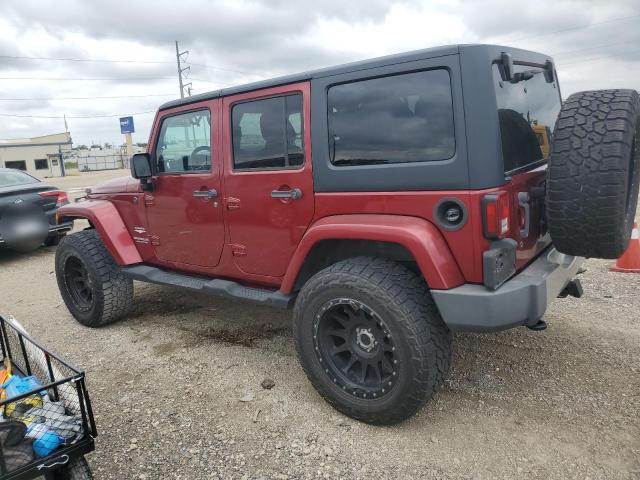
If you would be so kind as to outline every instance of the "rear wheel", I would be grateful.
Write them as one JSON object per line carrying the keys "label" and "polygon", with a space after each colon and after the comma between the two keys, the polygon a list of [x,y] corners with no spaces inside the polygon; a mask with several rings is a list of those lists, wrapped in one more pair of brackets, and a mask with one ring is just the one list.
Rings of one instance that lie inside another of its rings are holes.
{"label": "rear wheel", "polygon": [[109,253],[95,230],[86,230],[64,237],[56,251],[56,273],[59,289],[67,307],[74,317],[82,324],[91,327],[98,327],[117,320],[126,314],[130,306],[133,295],[133,281],[124,275]]}
{"label": "rear wheel", "polygon": [[358,257],[339,262],[318,273],[307,282],[298,296],[294,311],[294,332],[297,352],[305,372],[316,389],[329,403],[344,414],[365,422],[376,424],[395,424],[411,416],[430,398],[441,383],[449,367],[451,358],[451,333],[443,322],[429,294],[424,280],[401,265],[388,260],[366,257]]}
{"label": "rear wheel", "polygon": [[636,90],[606,90],[581,92],[571,95],[564,103],[556,124],[548,170],[547,207],[547,219],[552,240],[557,249],[566,254],[599,258],[617,258],[626,250],[631,235],[638,198],[640,183],[640,98]]}

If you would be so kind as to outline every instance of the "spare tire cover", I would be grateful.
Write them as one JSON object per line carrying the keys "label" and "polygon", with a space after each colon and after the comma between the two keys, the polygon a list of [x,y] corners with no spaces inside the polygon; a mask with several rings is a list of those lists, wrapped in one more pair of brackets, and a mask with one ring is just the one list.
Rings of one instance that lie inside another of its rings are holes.
{"label": "spare tire cover", "polygon": [[640,180],[640,98],[636,90],[603,90],[581,92],[572,95],[564,102],[555,126],[547,175],[546,212],[550,235],[555,246],[562,253],[579,256],[599,258],[616,258],[623,254],[628,245],[633,225],[638,198]]}

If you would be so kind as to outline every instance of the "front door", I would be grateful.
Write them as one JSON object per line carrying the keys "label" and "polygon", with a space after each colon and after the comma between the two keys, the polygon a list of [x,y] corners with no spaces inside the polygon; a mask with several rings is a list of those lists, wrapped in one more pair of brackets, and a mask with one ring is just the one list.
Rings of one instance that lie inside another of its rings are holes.
{"label": "front door", "polygon": [[230,247],[236,266],[246,273],[271,277],[280,277],[284,275],[288,264],[314,214],[314,197],[311,164],[309,108],[309,83],[302,83],[226,97],[223,104],[225,149],[225,208],[230,237]]}
{"label": "front door", "polygon": [[214,100],[198,106],[190,106],[166,112],[158,121],[155,131],[155,142],[152,146],[153,178],[153,191],[144,195],[148,221],[148,235],[158,260],[190,266],[213,267],[218,265],[224,244],[224,227],[220,194],[220,163],[218,159],[218,124],[219,100]]}

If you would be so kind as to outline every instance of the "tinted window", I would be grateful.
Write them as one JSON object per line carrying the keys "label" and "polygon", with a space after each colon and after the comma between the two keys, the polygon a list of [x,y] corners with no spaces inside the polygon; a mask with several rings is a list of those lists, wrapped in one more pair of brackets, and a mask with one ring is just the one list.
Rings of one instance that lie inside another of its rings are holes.
{"label": "tinted window", "polygon": [[155,155],[158,173],[175,173],[206,172],[211,170],[211,131],[210,114],[208,110],[202,110],[168,117],[163,120],[160,133],[156,147]]}
{"label": "tinted window", "polygon": [[284,96],[241,103],[234,106],[232,110],[232,120],[233,154],[234,166],[235,170],[250,169],[283,168],[302,166],[304,162],[302,116],[302,94]]}
{"label": "tinted window", "polygon": [[449,73],[443,69],[438,69],[355,82],[331,87],[328,93],[328,117],[330,157],[334,165],[359,165],[434,161],[452,158],[455,149],[452,100]]}
{"label": "tinted window", "polygon": [[500,126],[504,167],[506,172],[518,169],[548,157],[551,134],[561,105],[559,92],[555,82],[548,83],[545,78],[543,69],[519,65],[514,65],[514,73],[521,73],[525,71],[532,73],[531,78],[514,83],[502,79],[498,64],[493,64],[493,76],[495,85]]}
{"label": "tinted window", "polygon": [[6,171],[0,170],[0,188],[27,184],[38,183],[38,180],[25,173],[18,171]]}
{"label": "tinted window", "polygon": [[47,169],[49,168],[47,159],[35,159],[34,161],[36,170],[40,170]]}
{"label": "tinted window", "polygon": [[26,161],[22,160],[18,160],[20,161],[7,161],[5,162],[5,166],[6,168],[10,168],[17,169],[25,171],[27,170],[26,163]]}

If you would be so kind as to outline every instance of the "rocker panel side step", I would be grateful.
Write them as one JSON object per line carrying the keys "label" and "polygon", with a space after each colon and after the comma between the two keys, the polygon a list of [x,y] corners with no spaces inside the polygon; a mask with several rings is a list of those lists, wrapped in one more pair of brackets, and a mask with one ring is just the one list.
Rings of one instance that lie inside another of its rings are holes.
{"label": "rocker panel side step", "polygon": [[289,308],[294,297],[277,291],[243,286],[236,282],[220,279],[210,279],[165,271],[159,268],[145,265],[122,266],[123,273],[135,280],[162,285],[179,287],[202,292],[215,296],[246,300],[261,304],[282,308]]}

